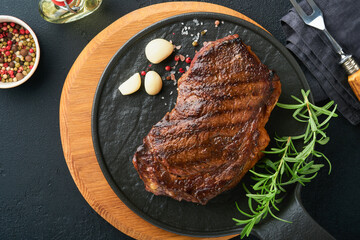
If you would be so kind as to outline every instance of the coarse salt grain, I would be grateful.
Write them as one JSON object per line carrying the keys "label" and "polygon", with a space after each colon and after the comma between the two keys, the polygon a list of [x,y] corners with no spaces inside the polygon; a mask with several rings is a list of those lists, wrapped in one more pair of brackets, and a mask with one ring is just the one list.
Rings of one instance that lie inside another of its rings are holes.
{"label": "coarse salt grain", "polygon": [[188,35],[189,31],[188,33],[188,29],[187,26],[184,26],[181,30],[181,35]]}
{"label": "coarse salt grain", "polygon": [[199,21],[197,19],[193,19],[193,23],[194,22],[196,26],[199,26]]}
{"label": "coarse salt grain", "polygon": [[197,36],[194,36],[192,40],[194,41],[198,41],[200,36],[200,35],[199,31],[196,35]]}

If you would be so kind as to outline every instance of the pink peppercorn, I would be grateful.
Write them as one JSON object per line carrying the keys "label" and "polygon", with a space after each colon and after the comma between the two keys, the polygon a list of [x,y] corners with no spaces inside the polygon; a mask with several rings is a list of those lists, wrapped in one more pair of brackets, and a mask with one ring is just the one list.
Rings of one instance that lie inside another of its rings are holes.
{"label": "pink peppercorn", "polygon": [[19,30],[15,29],[13,31],[14,34],[18,33],[18,31]]}
{"label": "pink peppercorn", "polygon": [[27,34],[31,33],[26,29],[25,32]]}
{"label": "pink peppercorn", "polygon": [[15,23],[13,22],[11,22],[10,25],[11,27],[15,27]]}
{"label": "pink peppercorn", "polygon": [[144,76],[146,75],[146,72],[145,71],[141,71],[141,75]]}
{"label": "pink peppercorn", "polygon": [[29,69],[32,69],[33,67],[33,65],[31,65],[30,64]]}
{"label": "pink peppercorn", "polygon": [[6,56],[10,56],[11,55],[10,51],[6,51],[5,54]]}
{"label": "pink peppercorn", "polygon": [[7,45],[12,45],[12,41],[10,40],[8,40],[7,43]]}
{"label": "pink peppercorn", "polygon": [[24,35],[25,34],[25,30],[24,29],[20,29],[20,34]]}
{"label": "pink peppercorn", "polygon": [[35,51],[31,48],[30,50],[29,48],[29,52],[32,53]]}
{"label": "pink peppercorn", "polygon": [[166,66],[165,69],[166,71],[170,71],[171,69],[171,67],[170,66]]}
{"label": "pink peppercorn", "polygon": [[11,48],[12,47],[8,45],[8,47],[7,45],[5,49],[9,51]]}
{"label": "pink peppercorn", "polygon": [[179,72],[182,73],[186,72],[185,71],[183,68],[179,68]]}
{"label": "pink peppercorn", "polygon": [[5,26],[3,27],[2,28],[3,31],[7,31],[7,27]]}
{"label": "pink peppercorn", "polygon": [[189,57],[187,57],[185,61],[185,62],[189,64],[190,62],[191,64],[192,59]]}
{"label": "pink peppercorn", "polygon": [[180,59],[180,58],[177,54],[174,58],[175,61],[179,61]]}

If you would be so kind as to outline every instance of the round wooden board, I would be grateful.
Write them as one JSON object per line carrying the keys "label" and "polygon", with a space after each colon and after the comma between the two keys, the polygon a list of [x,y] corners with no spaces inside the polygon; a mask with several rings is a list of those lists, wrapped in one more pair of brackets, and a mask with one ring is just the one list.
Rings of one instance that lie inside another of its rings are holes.
{"label": "round wooden board", "polygon": [[[63,88],[60,103],[60,132],[64,155],[70,172],[78,188],[85,199],[96,212],[116,228],[126,234],[136,239],[200,239],[189,237],[181,236],[161,229],[145,221],[130,210],[115,194],[104,177],[97,161],[93,147],[91,131],[91,114],[94,95],[100,76],[113,55],[125,42],[142,29],[158,21],[176,15],[191,12],[216,12],[236,16],[262,27],[260,25],[242,14],[228,8],[214,4],[198,2],[169,2],[149,6],[132,12],[120,18],[97,35],[84,49],[78,57],[69,72]],[[211,239],[228,239],[236,235],[223,237]]]}

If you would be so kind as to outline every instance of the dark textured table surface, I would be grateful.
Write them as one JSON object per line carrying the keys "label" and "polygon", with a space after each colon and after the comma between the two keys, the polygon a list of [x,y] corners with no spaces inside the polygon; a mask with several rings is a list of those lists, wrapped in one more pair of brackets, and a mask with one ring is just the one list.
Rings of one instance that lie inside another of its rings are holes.
{"label": "dark textured table surface", "polygon": [[[34,76],[26,83],[14,89],[0,90],[0,239],[131,239],[110,225],[89,206],[77,189],[69,173],[62,151],[59,129],[59,105],[62,87],[67,74],[78,55],[90,40],[98,33],[117,19],[138,8],[165,1],[137,0],[105,0],[97,12],[77,22],[61,25],[54,25],[43,20],[38,13],[38,1],[8,0],[1,0],[0,15],[10,15],[20,18],[29,24],[37,35],[41,48],[41,57],[40,64]],[[338,239],[360,239],[360,211],[358,206],[360,174],[360,152],[358,148],[360,144],[360,127],[351,125],[341,116],[332,121],[328,131],[331,141],[322,150],[332,160],[333,170],[330,176],[323,170],[314,181],[302,190],[302,198],[304,206],[315,220]],[[224,1],[216,0],[210,2],[226,6],[247,15],[269,30],[280,42],[285,43],[285,38],[278,20],[290,9],[290,2],[286,0],[232,0]]]}

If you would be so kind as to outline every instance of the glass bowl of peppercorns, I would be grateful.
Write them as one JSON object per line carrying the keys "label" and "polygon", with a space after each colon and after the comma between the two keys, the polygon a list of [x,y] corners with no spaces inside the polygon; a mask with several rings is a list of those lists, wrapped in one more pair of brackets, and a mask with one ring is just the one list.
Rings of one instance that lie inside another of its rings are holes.
{"label": "glass bowl of peppercorns", "polygon": [[6,89],[7,88],[12,88],[20,85],[29,79],[35,71],[39,63],[40,55],[40,49],[38,40],[32,29],[23,21],[15,17],[3,15],[0,15],[0,88]]}

